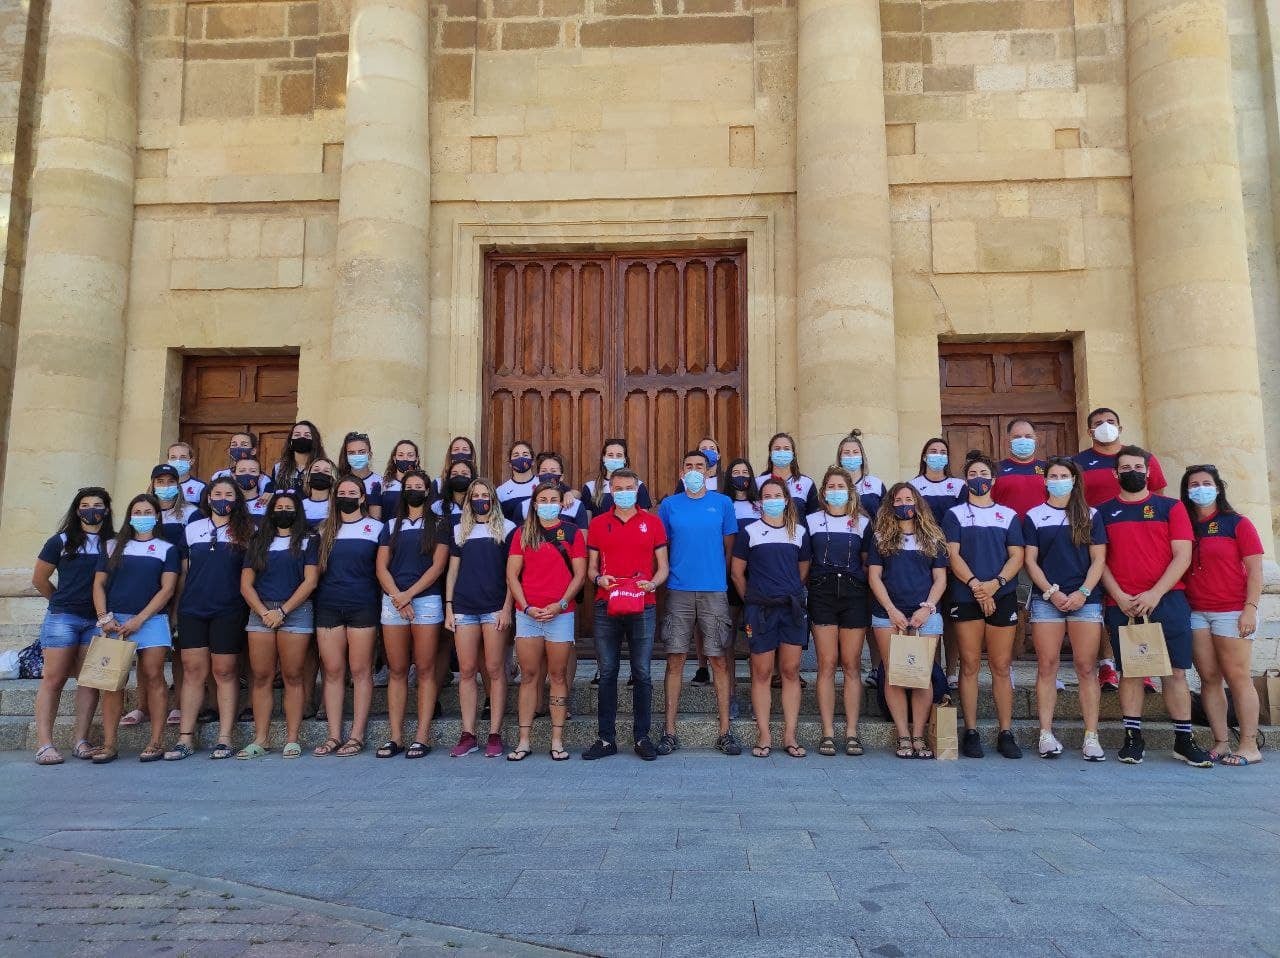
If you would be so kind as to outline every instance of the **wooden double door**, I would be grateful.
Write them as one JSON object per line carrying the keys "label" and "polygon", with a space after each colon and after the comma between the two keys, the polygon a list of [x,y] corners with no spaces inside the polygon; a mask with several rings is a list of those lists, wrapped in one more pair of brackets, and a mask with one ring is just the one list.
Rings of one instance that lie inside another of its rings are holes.
{"label": "wooden double door", "polygon": [[212,473],[228,466],[228,448],[231,435],[248,430],[258,437],[260,461],[263,473],[269,473],[287,441],[297,413],[298,357],[289,355],[228,355],[224,356],[188,356],[184,362],[180,416],[180,438],[193,447],[198,475],[206,480]]}

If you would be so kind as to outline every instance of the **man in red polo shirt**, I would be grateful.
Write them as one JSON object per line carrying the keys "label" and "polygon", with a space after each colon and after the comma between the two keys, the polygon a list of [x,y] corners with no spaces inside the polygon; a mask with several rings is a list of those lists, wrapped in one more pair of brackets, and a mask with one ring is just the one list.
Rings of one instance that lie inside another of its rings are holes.
{"label": "man in red polo shirt", "polygon": [[[654,513],[635,507],[641,479],[634,471],[625,468],[610,474],[611,510],[592,519],[588,531],[588,575],[596,586],[595,637],[600,675],[598,689],[598,740],[581,755],[587,761],[617,754],[616,724],[619,663],[623,639],[628,641],[632,669],[635,753],[646,762],[656,759],[657,751],[650,739],[652,691],[650,667],[655,631],[655,591],[668,577],[667,535],[661,520]],[[643,594],[643,611],[609,615],[608,600],[615,589],[635,590]]]}
{"label": "man in red polo shirt", "polygon": [[1045,476],[1047,465],[1046,460],[1037,457],[1038,438],[1032,423],[1026,419],[1014,419],[1007,427],[1008,442],[1011,456],[1000,461],[991,495],[995,502],[1013,509],[1021,516],[1025,516],[1031,509],[1043,504],[1047,499]]}

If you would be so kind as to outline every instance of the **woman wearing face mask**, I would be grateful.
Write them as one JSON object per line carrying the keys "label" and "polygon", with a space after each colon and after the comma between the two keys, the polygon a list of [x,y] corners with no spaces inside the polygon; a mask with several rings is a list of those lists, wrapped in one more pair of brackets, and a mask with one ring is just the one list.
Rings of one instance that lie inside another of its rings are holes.
{"label": "woman wearing face mask", "polygon": [[382,477],[381,514],[390,517],[398,514],[398,502],[403,478],[409,471],[421,469],[421,457],[417,444],[410,440],[402,439],[396,443],[386,464]]}
{"label": "woman wearing face mask", "polygon": [[844,673],[843,700],[846,722],[845,755],[857,756],[865,753],[857,731],[863,690],[860,680],[861,656],[868,623],[868,598],[864,551],[869,520],[853,497],[855,484],[851,475],[841,466],[827,468],[819,494],[822,510],[810,514],[806,520],[813,556],[808,583],[808,612],[818,657],[817,699],[824,732],[817,749],[822,756],[834,756],[835,673],[838,666]]}
{"label": "woman wearing face mask", "polygon": [[[601,450],[600,468],[596,477],[585,482],[580,491],[581,501],[585,503],[589,513],[588,520],[611,510],[613,506],[608,477],[621,468],[632,468],[626,440],[621,438],[610,438],[605,440]],[[637,503],[639,508],[648,509],[652,507],[652,501],[646,486],[642,481],[639,485]]]}
{"label": "woman wearing face mask", "polygon": [[475,477],[473,463],[469,461],[460,461],[450,466],[445,486],[444,498],[437,500],[431,504],[432,511],[438,516],[447,517],[450,530],[459,521],[467,495],[467,491]]}
{"label": "woman wearing face mask", "polygon": [[382,518],[381,506],[382,478],[371,469],[371,442],[367,434],[353,431],[347,433],[344,439],[337,470],[338,475],[352,474],[363,482],[371,516],[378,519]]}
{"label": "woman wearing face mask", "polygon": [[246,507],[255,524],[259,524],[266,511],[270,494],[260,492],[262,476],[260,462],[254,457],[244,457],[235,464],[230,476],[239,486],[246,499]]}
{"label": "woman wearing face mask", "polygon": [[335,465],[327,458],[317,458],[309,467],[301,489],[305,496],[303,500],[304,516],[309,526],[315,531],[331,513],[333,489],[336,473]]}
{"label": "woman wearing face mask", "polygon": [[[563,495],[560,517],[562,521],[575,525],[585,533],[592,516],[585,499],[575,496],[572,502],[567,501],[571,493],[564,481],[564,459],[556,452],[543,452],[538,455],[535,468],[538,486],[551,482],[560,489]],[[530,513],[531,499],[524,501],[520,512],[518,524],[524,524]]]}
{"label": "woman wearing face mask", "polygon": [[[320,577],[314,601],[317,636],[324,672],[324,701],[330,737],[312,752],[318,756],[355,756],[364,750],[367,722],[373,694],[372,668],[374,647],[382,594],[376,574],[376,560],[383,523],[368,516],[363,482],[350,476],[340,479],[334,491],[334,508],[322,525],[319,547]],[[353,718],[349,738],[341,740],[345,682],[349,666],[353,690]]]}
{"label": "woman wearing face mask", "polygon": [[1099,584],[1106,561],[1106,531],[1099,515],[1086,504],[1079,469],[1071,459],[1053,457],[1046,465],[1047,502],[1031,508],[1023,519],[1026,567],[1033,589],[1029,605],[1032,634],[1037,654],[1036,698],[1040,723],[1039,753],[1044,759],[1059,756],[1063,747],[1051,731],[1057,694],[1056,683],[1064,634],[1069,639],[1079,683],[1079,693],[1085,729],[1082,754],[1086,761],[1105,761],[1105,755],[1097,735],[1100,692],[1096,675],[1099,646],[1103,632],[1102,591]]}
{"label": "woman wearing face mask", "polygon": [[[147,701],[151,715],[164,714],[167,696],[163,667],[171,639],[168,617],[164,612],[176,587],[180,566],[178,550],[156,535],[159,522],[159,503],[150,494],[140,494],[129,503],[127,522],[99,556],[92,589],[97,625],[105,635],[137,642],[139,696]],[[113,762],[118,756],[118,728],[125,692],[101,692],[104,745],[91,756],[95,765]],[[140,762],[154,762],[164,757],[162,724],[153,721],[149,742],[140,755]]]}
{"label": "woman wearing face mask", "polygon": [[808,643],[808,622],[805,606],[805,585],[812,557],[810,540],[796,513],[796,504],[786,481],[769,476],[760,487],[762,518],[737,533],[730,566],[731,580],[745,601],[748,640],[751,654],[751,696],[759,734],[752,754],[760,759],[771,753],[771,681],[776,661],[781,677],[785,751],[793,758],[804,758],[807,752],[796,740],[801,694],[799,671],[801,654]]}
{"label": "woman wearing face mask", "polygon": [[265,513],[267,517],[250,542],[241,571],[241,594],[251,610],[246,628],[252,679],[251,694],[255,731],[254,741],[239,752],[236,758],[247,759],[262,757],[267,751],[273,699],[273,679],[278,665],[284,681],[283,700],[287,739],[281,757],[289,759],[301,757],[300,728],[303,713],[305,663],[314,625],[311,596],[318,582],[318,552],[316,538],[309,533],[300,498],[294,490],[272,494]]}
{"label": "woman wearing face mask", "polygon": [[[892,636],[914,628],[919,635],[937,637],[943,630],[943,620],[936,608],[947,586],[948,551],[944,534],[925,505],[922,494],[911,483],[899,482],[889,489],[876,516],[873,533],[867,536],[868,584],[874,600],[871,620],[881,659],[888,660]],[[909,689],[885,682],[884,696],[899,739],[895,754],[902,759],[934,757],[923,735],[932,705],[932,688]]]}
{"label": "woman wearing face mask", "polygon": [[434,492],[437,499],[445,498],[452,465],[464,462],[470,464],[474,473],[475,459],[475,446],[472,440],[464,436],[456,436],[449,443],[440,472],[434,481]]}
{"label": "woman wearing face mask", "polygon": [[[39,638],[45,662],[35,704],[38,741],[36,763],[42,765],[60,764],[65,760],[53,744],[53,729],[63,688],[68,677],[77,673],[97,627],[93,595],[93,580],[104,545],[115,536],[110,494],[102,487],[84,487],[74,495],[57,533],[44,544],[35,562],[32,584],[48,603]],[[98,690],[77,684],[75,699],[75,745],[71,754],[78,759],[91,759],[95,751],[87,740],[91,721],[98,702]]]}
{"label": "woman wearing face mask", "polygon": [[169,445],[167,452],[167,462],[175,469],[179,476],[183,497],[190,503],[199,504],[206,484],[195,477],[195,468],[194,451],[188,443],[179,441]]}
{"label": "woman wearing face mask", "polygon": [[275,487],[279,489],[302,489],[311,465],[316,459],[327,458],[320,433],[317,427],[309,421],[300,420],[291,429],[290,438],[283,448],[280,459],[273,468],[272,475]]}
{"label": "woman wearing face mask", "polygon": [[507,682],[505,633],[511,621],[512,599],[506,584],[505,565],[517,527],[496,508],[496,496],[486,480],[477,478],[469,487],[459,521],[453,529],[451,553],[446,585],[445,627],[454,632],[459,664],[459,695],[463,733],[450,755],[459,758],[479,749],[475,728],[478,695],[477,678],[482,650],[490,708],[489,729],[484,755],[492,759],[503,753],[501,727],[505,709]]}
{"label": "woman wearing face mask", "polygon": [[862,510],[869,516],[875,515],[884,496],[885,486],[882,480],[870,474],[868,461],[861,437],[861,429],[854,428],[838,445],[836,463],[851,475]]}
{"label": "woman wearing face mask", "polygon": [[524,440],[517,440],[509,446],[508,461],[511,471],[511,478],[497,488],[497,499],[506,518],[514,522],[520,521],[523,514],[523,504],[531,498],[536,482],[534,451],[532,445]]}
{"label": "woman wearing face mask", "polygon": [[411,662],[417,669],[417,732],[407,751],[406,758],[420,758],[430,751],[431,725],[439,690],[436,662],[444,613],[442,597],[444,575],[448,565],[450,523],[436,515],[429,505],[429,480],[423,472],[411,471],[403,477],[397,516],[382,527],[375,566],[383,594],[381,601],[381,626],[389,673],[387,696],[391,737],[377,750],[377,758],[389,758],[401,754],[408,689],[408,674]]}
{"label": "woman wearing face mask", "polygon": [[211,670],[216,684],[219,736],[210,757],[221,760],[233,756],[230,743],[236,716],[239,691],[239,657],[246,645],[245,631],[248,612],[240,587],[245,550],[255,531],[238,484],[226,477],[213,482],[206,488],[202,507],[207,517],[194,520],[186,527],[186,546],[183,556],[183,588],[178,607],[178,646],[184,667],[180,695],[182,727],[178,745],[165,756],[177,761],[192,755],[195,718],[204,695],[205,682]]}
{"label": "woman wearing face mask", "polygon": [[[229,466],[213,473],[210,480],[235,475],[237,463],[245,459],[252,459],[261,463],[258,454],[258,441],[255,435],[246,431],[231,435],[228,451]],[[273,485],[270,476],[262,472],[260,464],[258,488],[255,494],[260,497],[271,492]],[[252,498],[253,490],[246,490],[246,498]]]}
{"label": "woman wearing face mask", "polygon": [[169,463],[163,463],[153,468],[151,475],[150,491],[160,504],[161,532],[162,538],[181,549],[185,548],[185,528],[188,522],[198,516],[199,511],[196,505],[188,502],[182,497],[179,478],[176,470]]}
{"label": "woman wearing face mask", "polygon": [[575,643],[575,599],[585,580],[587,562],[584,532],[561,520],[562,493],[556,481],[538,485],[532,500],[533,509],[519,534],[513,538],[507,563],[507,584],[516,610],[515,643],[523,680],[519,695],[519,743],[507,757],[511,761],[521,761],[531,753],[530,736],[541,682],[528,682],[528,677],[541,675],[545,659],[551,686],[549,704],[552,727],[550,758],[562,762],[570,757],[563,745],[563,729],[566,721],[570,683],[567,673],[569,657]]}
{"label": "woman wearing face mask", "polygon": [[[761,518],[759,499],[759,490],[755,482],[755,472],[751,462],[743,457],[731,461],[725,469],[726,481],[726,492],[733,502],[739,532]],[[743,603],[735,585],[730,581],[728,600],[734,627],[735,645],[743,629]],[[731,706],[736,709],[736,699],[732,699]],[[736,673],[730,669],[731,678]]]}
{"label": "woman wearing face mask", "polygon": [[756,478],[757,487],[763,488],[764,482],[771,478],[784,484],[790,497],[794,502],[797,515],[803,516],[819,509],[815,484],[810,477],[801,473],[796,457],[794,440],[788,433],[777,433],[770,439],[768,460],[772,470]]}
{"label": "woman wearing face mask", "polygon": [[985,644],[999,723],[997,749],[1004,758],[1021,759],[1021,751],[1012,732],[1012,690],[1011,671],[1014,629],[1017,621],[1016,577],[1025,557],[1021,522],[1013,510],[995,504],[991,497],[995,468],[991,460],[975,449],[966,458],[965,476],[968,494],[966,502],[951,508],[943,520],[953,576],[948,613],[956,624],[961,656],[960,698],[966,726],[961,745],[962,754],[971,758],[983,758],[982,740],[976,728],[979,669]]}
{"label": "woman wearing face mask", "polygon": [[[1231,506],[1226,496],[1226,484],[1213,464],[1189,466],[1181,481],[1181,498],[1192,520],[1194,536],[1192,560],[1184,579],[1191,612],[1194,663],[1202,681],[1201,698],[1215,741],[1210,757],[1224,766],[1241,767],[1262,762],[1257,740],[1258,695],[1252,680],[1252,653],[1263,581],[1263,545],[1254,524]],[[1230,746],[1224,678],[1229,688],[1239,721],[1240,744],[1233,752]]]}
{"label": "woman wearing face mask", "polygon": [[[964,501],[967,495],[965,482],[951,475],[949,444],[939,436],[928,440],[922,447],[917,475],[909,480],[929,508],[936,523],[940,525],[952,507]],[[958,688],[960,661],[957,635],[954,623],[944,616],[943,643],[948,687],[953,691]]]}

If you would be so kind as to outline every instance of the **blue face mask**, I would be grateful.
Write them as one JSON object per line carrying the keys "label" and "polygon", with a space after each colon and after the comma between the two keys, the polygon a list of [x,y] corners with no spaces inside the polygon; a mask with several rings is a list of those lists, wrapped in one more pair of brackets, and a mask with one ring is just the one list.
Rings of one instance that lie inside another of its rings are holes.
{"label": "blue face mask", "polygon": [[966,480],[966,484],[970,493],[975,496],[984,496],[991,491],[992,481],[989,477],[976,476]]}
{"label": "blue face mask", "polygon": [[603,457],[602,462],[606,473],[611,473],[625,467],[626,462],[625,458],[617,457]]}
{"label": "blue face mask", "polygon": [[909,520],[914,518],[916,514],[916,509],[915,505],[909,504],[900,504],[893,506],[895,517],[900,520]]}
{"label": "blue face mask", "polygon": [[634,508],[637,500],[637,490],[631,489],[626,490],[619,490],[612,493],[613,504],[620,509],[627,510]]}
{"label": "blue face mask", "polygon": [[234,505],[234,501],[225,499],[210,499],[210,507],[213,513],[219,516],[226,516],[230,514]]}
{"label": "blue face mask", "polygon": [[1051,479],[1046,481],[1046,487],[1048,494],[1052,497],[1061,497],[1069,495],[1074,486],[1074,479],[1070,478],[1063,479]]}
{"label": "blue face mask", "polygon": [[707,462],[708,468],[714,469],[718,465],[720,458],[719,453],[713,449],[702,450]]}
{"label": "blue face mask", "polygon": [[533,464],[532,458],[525,456],[511,458],[510,463],[513,472],[519,473],[523,473],[529,470]]}
{"label": "blue face mask", "polygon": [[536,513],[539,519],[548,522],[554,521],[560,517],[561,511],[561,506],[557,503],[542,503],[536,505]]}
{"label": "blue face mask", "polygon": [[172,459],[167,463],[178,471],[180,477],[186,477],[190,470],[190,462],[186,460]]}
{"label": "blue face mask", "polygon": [[949,460],[948,454],[932,453],[925,456],[925,462],[928,469],[934,471],[940,471],[945,469]]}
{"label": "blue face mask", "polygon": [[845,469],[851,472],[860,471],[863,463],[863,457],[855,455],[851,456],[840,456],[840,465]]}
{"label": "blue face mask", "polygon": [[350,454],[348,457],[348,463],[352,469],[365,469],[368,465],[371,457],[367,454]]}
{"label": "blue face mask", "polygon": [[684,473],[682,480],[684,486],[687,492],[697,493],[701,491],[706,487],[705,475],[695,470],[691,470]]}
{"label": "blue face mask", "polygon": [[180,490],[178,486],[162,486],[154,488],[154,494],[163,502],[169,502],[175,499],[178,495]]}
{"label": "blue face mask", "polygon": [[551,483],[558,485],[561,477],[555,474],[545,473],[537,475],[537,480],[538,484]]}
{"label": "blue face mask", "polygon": [[762,501],[761,506],[764,515],[773,518],[781,517],[785,513],[786,503],[785,499],[767,499]]}
{"label": "blue face mask", "polygon": [[1010,448],[1014,456],[1023,459],[1030,458],[1035,451],[1036,443],[1034,439],[1025,437],[1017,437],[1010,440]]}
{"label": "blue face mask", "polygon": [[844,508],[849,503],[849,491],[842,489],[831,489],[824,492],[827,504],[835,508],[840,509]]}
{"label": "blue face mask", "polygon": [[775,467],[782,468],[789,467],[793,462],[795,457],[793,451],[778,449],[770,452],[770,461]]}
{"label": "blue face mask", "polygon": [[1215,503],[1217,499],[1217,491],[1216,486],[1211,485],[1209,486],[1193,486],[1188,489],[1188,496],[1196,506],[1209,506]]}
{"label": "blue face mask", "polygon": [[251,447],[229,447],[229,455],[232,462],[237,462],[252,455]]}
{"label": "blue face mask", "polygon": [[129,520],[131,526],[136,532],[144,534],[152,532],[157,524],[158,519],[154,516],[137,515],[139,516],[131,516]]}
{"label": "blue face mask", "polygon": [[741,491],[745,491],[749,486],[751,482],[751,477],[747,476],[736,475],[730,477],[730,484],[733,489]]}

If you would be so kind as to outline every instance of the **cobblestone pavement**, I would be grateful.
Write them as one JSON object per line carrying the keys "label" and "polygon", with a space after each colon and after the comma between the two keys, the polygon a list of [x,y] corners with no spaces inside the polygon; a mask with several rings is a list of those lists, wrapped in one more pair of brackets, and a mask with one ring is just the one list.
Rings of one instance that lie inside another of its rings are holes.
{"label": "cobblestone pavement", "polygon": [[1152,750],[1144,766],[1088,765],[1071,754],[1057,761],[905,762],[886,756],[760,760],[689,750],[646,764],[625,753],[600,763],[551,763],[541,752],[519,766],[477,756],[450,761],[440,748],[424,760],[320,759],[211,762],[206,755],[144,769],[129,757],[102,769],[78,762],[38,769],[24,753],[0,755],[0,894],[4,903],[0,955],[291,955],[521,953],[527,942],[592,954],[661,958],[848,955],[1011,956],[1280,955],[1280,759],[1247,769],[1191,770]]}

